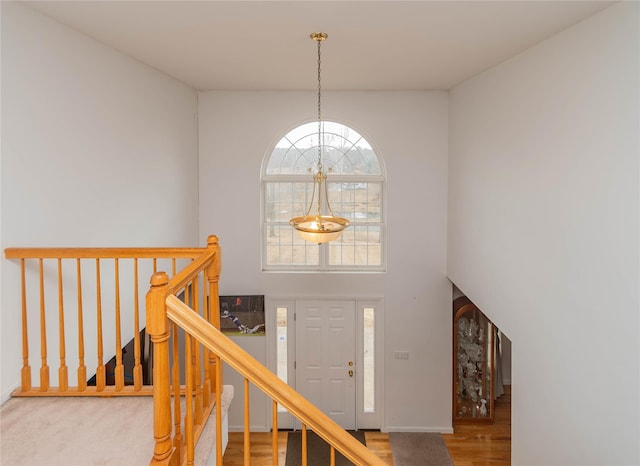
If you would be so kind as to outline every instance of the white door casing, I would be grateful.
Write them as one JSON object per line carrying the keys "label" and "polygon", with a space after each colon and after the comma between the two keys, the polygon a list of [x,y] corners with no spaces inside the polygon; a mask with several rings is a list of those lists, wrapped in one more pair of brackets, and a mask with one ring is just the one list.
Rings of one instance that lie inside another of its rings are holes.
{"label": "white door casing", "polygon": [[355,302],[351,300],[322,301],[318,300],[296,301],[296,389],[346,430],[356,428],[356,355]]}
{"label": "white door casing", "polygon": [[[335,305],[337,301],[342,304],[348,302],[355,307],[355,329],[352,335],[355,342],[354,376],[356,408],[356,429],[383,429],[384,369],[384,336],[381,323],[384,322],[384,304],[381,298],[358,299],[342,298],[319,299],[315,298],[267,297],[266,314],[269,327],[277,330],[266,334],[274,336],[268,340],[267,351],[268,366],[291,386],[297,389],[295,362],[297,357],[297,347],[305,348],[308,344],[302,331],[301,341],[296,342],[297,338],[295,313],[296,309],[300,310],[305,303],[325,304],[330,307]],[[300,424],[283,407],[278,405],[277,423],[278,429],[300,429]],[[271,415],[271,405],[265,404],[265,415],[268,419]],[[329,321],[331,315],[327,313],[322,316]],[[368,318],[363,317],[368,309]]]}

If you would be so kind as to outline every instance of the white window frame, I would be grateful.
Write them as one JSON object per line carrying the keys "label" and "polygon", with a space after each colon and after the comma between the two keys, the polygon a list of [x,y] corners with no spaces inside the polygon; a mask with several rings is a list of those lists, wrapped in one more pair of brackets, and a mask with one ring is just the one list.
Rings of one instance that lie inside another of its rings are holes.
{"label": "white window frame", "polygon": [[[380,185],[380,219],[376,222],[367,222],[359,221],[355,218],[350,218],[350,225],[346,231],[361,227],[371,226],[379,228],[380,263],[375,265],[329,264],[329,247],[335,247],[335,241],[331,243],[318,245],[308,243],[304,244],[305,251],[311,248],[318,248],[317,255],[319,259],[318,264],[268,264],[267,230],[272,226],[294,230],[286,221],[267,223],[266,217],[267,202],[269,198],[267,193],[268,187],[278,183],[303,183],[308,186],[310,191],[313,184],[312,174],[267,174],[267,168],[276,145],[272,147],[265,156],[261,173],[261,257],[262,271],[267,272],[374,272],[386,272],[386,175],[383,161],[378,151],[370,144],[369,140],[361,136],[370,145],[379,165],[380,175],[366,175],[330,173],[326,182],[329,187],[336,184],[352,183],[355,185],[361,183],[372,183]],[[335,214],[340,215],[335,208],[334,209]],[[290,216],[295,216],[293,211]],[[349,125],[343,125],[350,129]],[[379,243],[370,243],[376,245]]]}

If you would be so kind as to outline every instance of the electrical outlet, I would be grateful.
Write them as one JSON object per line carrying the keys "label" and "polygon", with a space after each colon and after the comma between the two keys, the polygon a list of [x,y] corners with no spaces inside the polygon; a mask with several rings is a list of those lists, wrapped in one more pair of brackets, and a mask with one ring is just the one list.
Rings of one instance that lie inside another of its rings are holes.
{"label": "electrical outlet", "polygon": [[397,359],[405,359],[403,360],[409,359],[409,352],[407,351],[395,351],[394,354],[394,358]]}

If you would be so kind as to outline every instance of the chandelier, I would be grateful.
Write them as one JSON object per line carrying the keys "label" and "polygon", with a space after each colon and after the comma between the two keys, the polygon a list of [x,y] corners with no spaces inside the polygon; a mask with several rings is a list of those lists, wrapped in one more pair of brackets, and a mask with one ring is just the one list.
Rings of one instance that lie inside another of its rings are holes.
{"label": "chandelier", "polygon": [[[320,244],[338,239],[343,231],[350,223],[347,219],[335,216],[330,205],[326,181],[328,176],[323,167],[322,160],[323,132],[321,114],[321,43],[328,37],[326,33],[319,32],[310,34],[311,39],[317,42],[318,68],[317,78],[318,82],[317,104],[318,120],[318,158],[315,172],[313,176],[313,190],[311,200],[307,211],[304,216],[292,218],[289,223],[296,229],[300,237],[307,241]],[[324,197],[326,208],[322,206]],[[313,168],[308,168],[311,173]]]}

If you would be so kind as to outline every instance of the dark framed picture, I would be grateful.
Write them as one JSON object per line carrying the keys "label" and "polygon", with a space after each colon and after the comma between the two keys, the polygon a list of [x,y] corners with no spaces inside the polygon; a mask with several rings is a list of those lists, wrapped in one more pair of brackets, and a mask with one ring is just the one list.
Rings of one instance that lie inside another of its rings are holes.
{"label": "dark framed picture", "polygon": [[219,296],[220,310],[220,327],[222,332],[228,335],[243,336],[265,335],[265,326],[264,295],[236,295],[232,296]]}

